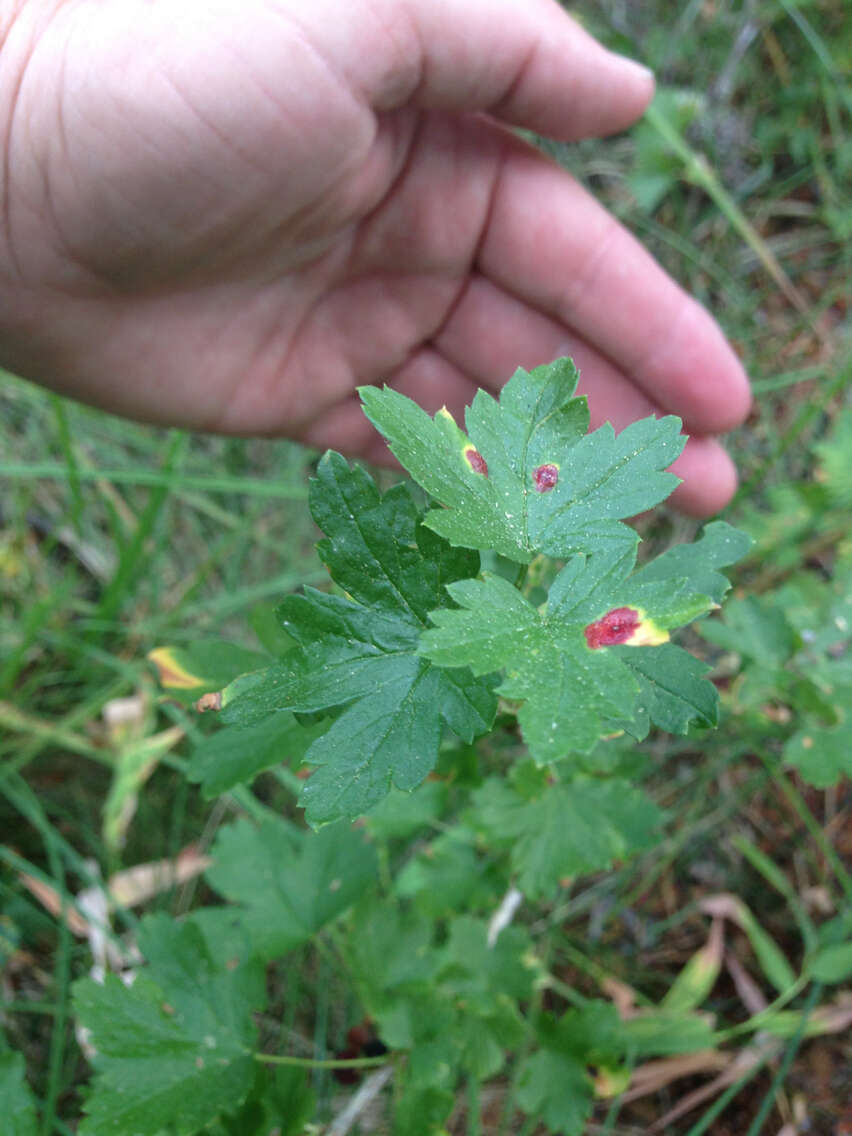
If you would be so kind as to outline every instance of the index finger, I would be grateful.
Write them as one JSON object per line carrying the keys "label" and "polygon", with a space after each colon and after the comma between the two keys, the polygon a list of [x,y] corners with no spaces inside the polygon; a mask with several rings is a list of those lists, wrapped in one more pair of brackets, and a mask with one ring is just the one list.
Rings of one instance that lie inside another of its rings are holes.
{"label": "index finger", "polygon": [[574,178],[517,138],[508,137],[478,258],[478,269],[499,286],[540,311],[570,327],[609,359],[657,405],[688,420],[701,433],[721,433],[743,422],[751,403],[748,380],[738,359],[713,317],[674,282],[640,243],[603,208]]}
{"label": "index finger", "polygon": [[[411,103],[422,108],[462,112],[481,111],[510,124],[565,140],[621,131],[642,113],[653,94],[654,78],[646,67],[604,48],[553,0],[375,0],[369,5],[352,5],[342,19],[339,10],[331,22],[312,6],[307,20],[321,19],[323,42],[332,44],[332,54],[354,89],[377,111],[390,111]],[[379,50],[352,51],[353,34],[365,35],[367,43],[381,46]]]}

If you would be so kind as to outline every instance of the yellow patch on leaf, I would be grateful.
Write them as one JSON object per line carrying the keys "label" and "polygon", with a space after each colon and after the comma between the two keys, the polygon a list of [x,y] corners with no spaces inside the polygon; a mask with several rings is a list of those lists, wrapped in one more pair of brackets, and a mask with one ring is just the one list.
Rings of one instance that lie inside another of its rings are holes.
{"label": "yellow patch on leaf", "polygon": [[175,649],[170,647],[161,647],[153,650],[148,653],[147,657],[155,666],[161,685],[166,688],[193,689],[205,685],[205,679],[201,676],[191,673],[185,666],[180,663],[175,654]]}

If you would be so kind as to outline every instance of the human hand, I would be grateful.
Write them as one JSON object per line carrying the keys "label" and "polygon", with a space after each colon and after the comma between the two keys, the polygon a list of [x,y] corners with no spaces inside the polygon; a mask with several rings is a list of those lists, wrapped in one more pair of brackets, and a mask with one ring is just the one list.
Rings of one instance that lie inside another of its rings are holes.
{"label": "human hand", "polygon": [[566,140],[621,130],[640,114],[653,94],[651,76],[592,41],[552,0],[317,0],[307,6],[291,0],[125,0],[119,4],[20,0],[4,13],[0,4],[0,142],[4,170],[0,246],[0,357],[11,369],[84,401],[145,421],[237,434],[280,434],[380,460],[388,454],[357,408],[356,385],[386,381],[433,411],[445,403],[457,416],[480,384],[495,390],[515,369],[571,353],[581,370],[595,425],[608,419],[618,428],[651,411],[678,413],[693,436],[674,470],[686,479],[674,498],[680,509],[702,516],[725,505],[736,483],[731,462],[712,436],[742,422],[750,403],[745,375],[715,323],[573,179],[513,134],[511,125]]}

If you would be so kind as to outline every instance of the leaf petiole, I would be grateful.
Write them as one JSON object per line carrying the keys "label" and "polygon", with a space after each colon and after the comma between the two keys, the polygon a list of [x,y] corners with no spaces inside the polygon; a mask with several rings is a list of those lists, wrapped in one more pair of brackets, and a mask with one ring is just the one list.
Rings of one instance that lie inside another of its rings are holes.
{"label": "leaf petiole", "polygon": [[283,1066],[291,1066],[310,1069],[348,1069],[373,1068],[389,1064],[392,1059],[390,1055],[360,1058],[342,1058],[322,1059],[304,1058],[286,1055],[273,1055],[256,1052],[252,1054],[253,1059],[259,1062]]}
{"label": "leaf petiole", "polygon": [[523,590],[523,586],[526,581],[529,569],[529,563],[523,563],[519,565],[517,574],[514,583],[514,587],[518,590]]}

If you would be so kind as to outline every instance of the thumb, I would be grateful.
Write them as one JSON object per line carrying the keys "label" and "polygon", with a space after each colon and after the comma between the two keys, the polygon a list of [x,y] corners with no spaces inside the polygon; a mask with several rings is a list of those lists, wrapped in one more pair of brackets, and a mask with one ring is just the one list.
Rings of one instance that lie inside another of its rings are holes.
{"label": "thumb", "polygon": [[389,0],[387,19],[398,30],[405,22],[416,46],[413,74],[406,77],[399,65],[374,73],[370,100],[376,109],[394,109],[409,100],[426,107],[486,112],[511,124],[564,140],[606,134],[623,129],[641,115],[654,94],[653,74],[639,64],[605,49],[559,6],[556,0]]}

